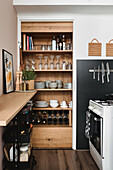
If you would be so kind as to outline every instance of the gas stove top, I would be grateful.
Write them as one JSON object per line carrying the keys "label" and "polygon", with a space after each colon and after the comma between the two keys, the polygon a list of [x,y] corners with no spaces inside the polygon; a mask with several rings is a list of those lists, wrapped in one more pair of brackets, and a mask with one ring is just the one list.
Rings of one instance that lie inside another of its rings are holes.
{"label": "gas stove top", "polygon": [[104,100],[106,101],[100,100],[95,100],[93,101],[103,106],[113,106],[113,100]]}

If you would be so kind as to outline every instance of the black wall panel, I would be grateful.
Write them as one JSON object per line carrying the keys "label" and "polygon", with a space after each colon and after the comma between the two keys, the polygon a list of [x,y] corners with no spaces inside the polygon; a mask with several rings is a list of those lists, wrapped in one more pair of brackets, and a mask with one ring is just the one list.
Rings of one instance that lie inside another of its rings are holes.
{"label": "black wall panel", "polygon": [[99,64],[101,67],[102,61],[105,65],[108,61],[111,69],[112,68],[113,70],[113,61],[109,60],[78,60],[77,63],[77,149],[88,149],[88,141],[84,134],[85,124],[85,112],[87,111],[88,107],[88,103],[90,99],[94,99],[92,100],[99,99],[106,99],[106,93],[113,93],[113,73],[110,74],[110,82],[108,83],[107,84],[106,77],[105,75],[105,82],[103,85],[101,82],[101,74],[100,77],[100,81],[97,80],[97,73],[96,74],[96,78],[94,81],[93,78],[93,74],[91,73],[89,73],[89,69],[93,69],[95,65],[96,69],[97,68]]}

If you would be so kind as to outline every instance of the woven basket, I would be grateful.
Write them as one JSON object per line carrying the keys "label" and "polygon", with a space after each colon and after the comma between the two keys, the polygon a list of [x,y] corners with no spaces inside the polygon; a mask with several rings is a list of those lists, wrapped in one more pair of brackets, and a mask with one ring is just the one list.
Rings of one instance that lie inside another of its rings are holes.
{"label": "woven basket", "polygon": [[112,38],[107,44],[106,42],[106,56],[113,56],[113,43],[111,43],[113,40]]}
{"label": "woven basket", "polygon": [[[101,56],[101,43],[99,43],[99,41],[95,38],[91,41],[92,42],[88,44],[88,55],[91,56]],[[98,41],[96,42],[98,43],[93,43],[94,40]]]}

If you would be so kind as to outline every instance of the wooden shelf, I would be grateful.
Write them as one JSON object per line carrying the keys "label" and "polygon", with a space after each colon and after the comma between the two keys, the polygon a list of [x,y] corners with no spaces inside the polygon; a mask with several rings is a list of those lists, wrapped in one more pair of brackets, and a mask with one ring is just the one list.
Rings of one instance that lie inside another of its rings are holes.
{"label": "wooden shelf", "polygon": [[38,72],[72,72],[74,70],[61,70],[63,69],[58,70],[54,69],[54,70],[47,69],[49,70],[41,69],[43,70],[36,69],[33,71]]}
{"label": "wooden shelf", "polygon": [[23,93],[19,92],[20,93],[16,92],[11,93],[7,94],[4,94],[0,96],[0,126],[6,126],[16,115],[26,104],[37,92],[36,91],[34,92],[24,92],[26,93],[21,92]]}
{"label": "wooden shelf", "polygon": [[63,124],[59,125],[61,124],[55,124],[57,125],[52,124],[48,125],[48,124],[43,125],[45,124],[34,124],[33,127],[51,127],[49,128],[55,127],[53,128],[58,127],[71,127],[67,124],[68,125]]}
{"label": "wooden shelf", "polygon": [[72,50],[54,50],[56,51],[50,50],[24,50],[21,52],[26,53],[72,53],[74,51]]}
{"label": "wooden shelf", "polygon": [[36,89],[34,90],[41,91],[72,91],[72,89]]}
{"label": "wooden shelf", "polygon": [[46,108],[38,108],[34,107],[33,110],[72,110],[72,108],[59,108],[61,107],[55,108],[48,107]]}

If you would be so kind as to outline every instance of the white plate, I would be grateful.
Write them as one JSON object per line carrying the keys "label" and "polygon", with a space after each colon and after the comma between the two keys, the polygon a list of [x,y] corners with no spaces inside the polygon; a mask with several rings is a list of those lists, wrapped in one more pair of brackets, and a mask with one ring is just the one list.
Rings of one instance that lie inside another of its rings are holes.
{"label": "white plate", "polygon": [[35,107],[39,107],[42,108],[50,106],[48,105],[50,104],[43,105],[39,105],[35,104]]}
{"label": "white plate", "polygon": [[69,106],[61,106],[61,108],[67,108]]}

